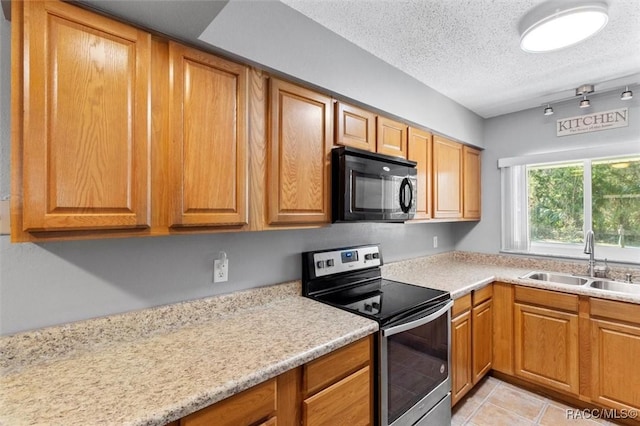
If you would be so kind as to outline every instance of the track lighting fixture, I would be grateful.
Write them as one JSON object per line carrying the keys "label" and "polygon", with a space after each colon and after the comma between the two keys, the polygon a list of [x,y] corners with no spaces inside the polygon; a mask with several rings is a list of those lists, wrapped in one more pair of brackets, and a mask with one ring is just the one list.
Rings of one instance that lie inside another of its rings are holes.
{"label": "track lighting fixture", "polygon": [[588,108],[591,106],[590,102],[586,97],[586,95],[583,95],[583,99],[580,101],[579,106],[581,108]]}
{"label": "track lighting fixture", "polygon": [[[585,109],[591,107],[591,101],[586,97],[590,94],[595,92],[595,84],[585,84],[575,88],[575,96],[580,96],[581,98],[578,105],[580,109]],[[620,99],[623,101],[627,101],[633,99],[633,92],[629,89],[629,85],[626,85],[620,95]],[[546,117],[554,114],[554,110],[550,103],[546,102],[541,105],[544,106],[543,113]],[[574,98],[565,98],[563,99],[555,100],[555,103],[562,103]],[[620,90],[619,88],[614,88],[612,89],[608,89],[603,93]]]}

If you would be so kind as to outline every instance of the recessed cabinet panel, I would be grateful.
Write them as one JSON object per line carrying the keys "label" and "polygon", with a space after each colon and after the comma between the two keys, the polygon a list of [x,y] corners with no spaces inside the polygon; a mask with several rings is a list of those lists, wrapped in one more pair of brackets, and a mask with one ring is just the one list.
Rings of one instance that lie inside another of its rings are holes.
{"label": "recessed cabinet panel", "polygon": [[417,176],[417,185],[418,189],[415,219],[429,219],[431,216],[431,198],[432,144],[431,133],[418,129],[410,127],[408,131],[408,159],[416,162]]}
{"label": "recessed cabinet panel", "polygon": [[24,122],[23,187],[24,198],[23,229],[31,231],[48,230],[108,229],[144,227],[149,225],[148,202],[149,191],[147,178],[150,134],[148,127],[150,63],[150,35],[134,28],[64,3],[48,2],[25,2]]}
{"label": "recessed cabinet panel", "polygon": [[472,359],[472,336],[471,311],[467,310],[453,319],[451,332],[452,348],[451,358],[452,360],[452,405],[454,405],[471,389],[473,382],[471,365]]}
{"label": "recessed cabinet panel", "polygon": [[435,135],[433,141],[433,206],[435,218],[461,218],[463,213],[462,208],[462,145]]}
{"label": "recessed cabinet panel", "polygon": [[377,152],[383,154],[405,158],[407,157],[407,126],[403,123],[379,116],[377,118]]}
{"label": "recessed cabinet panel", "polygon": [[463,183],[464,190],[463,197],[463,204],[464,208],[463,217],[466,219],[480,219],[481,215],[481,172],[480,151],[465,146],[463,149],[464,176]]}
{"label": "recessed cabinet panel", "polygon": [[172,175],[174,204],[171,225],[241,225],[247,223],[246,203],[247,185],[246,173],[247,165],[246,97],[247,89],[247,68],[242,66],[175,43],[170,43],[170,73],[173,77],[170,94],[171,110],[170,126],[173,139],[171,146],[173,171]]}
{"label": "recessed cabinet panel", "polygon": [[336,122],[336,144],[339,145],[349,146],[370,151],[375,152],[376,148],[376,133],[375,114],[369,112],[365,110],[337,101],[335,118]]}
{"label": "recessed cabinet panel", "polygon": [[326,223],[330,222],[329,197],[329,167],[331,144],[331,98],[286,82],[272,78],[270,82],[270,97],[271,101],[270,114],[271,131],[268,149],[268,210],[269,224],[308,223]]}

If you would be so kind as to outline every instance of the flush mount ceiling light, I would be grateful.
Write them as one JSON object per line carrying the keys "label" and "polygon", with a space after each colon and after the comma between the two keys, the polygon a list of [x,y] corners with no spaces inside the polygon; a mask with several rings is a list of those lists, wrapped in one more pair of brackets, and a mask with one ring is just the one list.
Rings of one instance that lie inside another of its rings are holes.
{"label": "flush mount ceiling light", "polygon": [[544,110],[544,114],[545,116],[549,116],[553,114],[554,113],[553,108],[549,105],[551,104],[547,104],[547,106]]}
{"label": "flush mount ceiling light", "polygon": [[626,90],[622,92],[620,100],[631,100],[633,96],[633,92],[629,90],[628,86],[626,86],[625,89]]}
{"label": "flush mount ceiling light", "polygon": [[555,0],[543,3],[529,12],[521,19],[519,27],[521,38],[520,46],[524,51],[533,53],[554,51],[574,45],[596,34],[605,27],[608,21],[608,4],[603,1],[594,1],[584,2]]}

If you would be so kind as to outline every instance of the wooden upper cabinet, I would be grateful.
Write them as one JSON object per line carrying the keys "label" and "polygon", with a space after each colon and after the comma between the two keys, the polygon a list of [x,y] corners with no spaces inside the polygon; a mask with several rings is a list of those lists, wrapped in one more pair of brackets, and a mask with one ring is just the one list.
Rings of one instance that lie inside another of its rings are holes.
{"label": "wooden upper cabinet", "polygon": [[433,138],[433,218],[462,218],[463,213],[462,190],[462,178],[463,146],[457,142],[451,141],[440,136],[435,135]]}
{"label": "wooden upper cabinet", "polygon": [[481,168],[480,151],[466,146],[463,147],[463,186],[464,190],[463,197],[463,217],[466,219],[480,219],[481,215]]}
{"label": "wooden upper cabinet", "polygon": [[149,184],[148,180],[150,133],[148,122],[150,93],[150,34],[65,3],[32,1],[24,3],[24,73],[23,158],[23,231],[114,229],[145,227],[149,226]]}
{"label": "wooden upper cabinet", "polygon": [[248,71],[246,67],[176,43],[171,42],[169,46],[170,86],[170,135],[172,139],[170,146],[170,156],[172,199],[170,226],[242,225],[248,223],[247,212],[247,91]]}
{"label": "wooden upper cabinet", "polygon": [[431,218],[431,195],[432,191],[431,187],[432,159],[432,137],[431,133],[411,127],[408,128],[408,141],[407,158],[412,161],[416,161],[417,177],[417,201],[415,219],[427,219]]}
{"label": "wooden upper cabinet", "polygon": [[270,131],[268,143],[267,192],[268,224],[313,224],[330,222],[330,153],[332,145],[332,101],[330,97],[318,93],[278,79],[270,78],[270,104],[269,113]]}
{"label": "wooden upper cabinet", "polygon": [[403,123],[379,116],[377,118],[377,152],[383,154],[405,158],[407,158],[407,126]]}
{"label": "wooden upper cabinet", "polygon": [[360,108],[341,102],[336,102],[335,107],[335,144],[348,146],[374,152],[376,151],[376,116],[372,113]]}

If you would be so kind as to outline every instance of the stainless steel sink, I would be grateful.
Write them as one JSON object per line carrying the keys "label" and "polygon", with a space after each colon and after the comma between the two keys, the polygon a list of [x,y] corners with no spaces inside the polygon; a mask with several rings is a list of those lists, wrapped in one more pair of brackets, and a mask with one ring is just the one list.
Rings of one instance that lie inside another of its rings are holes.
{"label": "stainless steel sink", "polygon": [[520,278],[524,278],[537,280],[558,283],[572,285],[582,285],[586,284],[589,280],[588,279],[575,276],[567,274],[559,274],[544,272],[540,272],[534,271]]}
{"label": "stainless steel sink", "polygon": [[640,284],[630,284],[621,282],[600,280],[597,280],[590,283],[589,286],[593,288],[615,292],[640,295]]}

